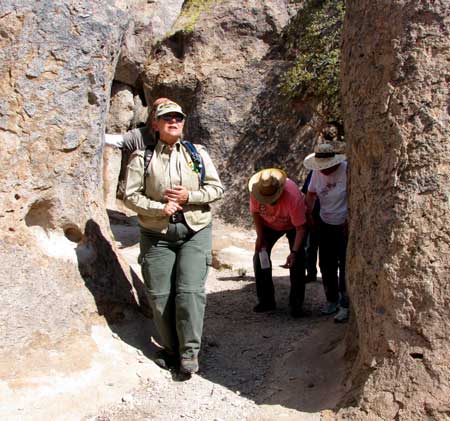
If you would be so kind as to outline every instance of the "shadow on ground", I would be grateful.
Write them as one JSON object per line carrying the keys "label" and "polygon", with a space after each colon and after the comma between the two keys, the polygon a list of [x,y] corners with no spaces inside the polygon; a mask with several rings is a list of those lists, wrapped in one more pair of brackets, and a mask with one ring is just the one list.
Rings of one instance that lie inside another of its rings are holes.
{"label": "shadow on ground", "polygon": [[[213,383],[227,388],[261,405],[277,405],[303,412],[313,413],[334,408],[340,398],[346,367],[343,355],[343,337],[347,326],[335,325],[332,318],[320,316],[320,308],[324,302],[322,284],[318,281],[306,285],[305,309],[312,314],[306,318],[294,319],[290,316],[288,307],[289,277],[274,276],[277,304],[277,310],[267,313],[254,313],[252,309],[256,302],[253,278],[236,276],[231,272],[224,273],[216,272],[209,280],[207,286],[209,290],[206,310],[202,351],[200,357],[201,371],[199,375]],[[157,348],[149,339],[156,334],[152,321],[140,313],[135,291],[143,289],[142,282],[131,269],[131,284],[110,244],[94,221],[88,221],[85,232],[86,244],[78,248],[79,268],[87,287],[95,299],[99,313],[105,317],[111,329],[121,340],[140,351],[150,359],[154,359]]]}
{"label": "shadow on ground", "polygon": [[116,241],[121,249],[133,246],[139,243],[139,228],[138,223],[137,216],[128,216],[124,213],[116,210],[107,209],[111,230],[113,233],[115,241]]}
{"label": "shadow on ground", "polygon": [[99,315],[104,316],[110,328],[121,340],[140,351],[149,358],[154,358],[157,348],[151,343],[150,338],[156,334],[153,325],[148,317],[150,312],[142,281],[130,266],[128,275],[124,272],[124,268],[119,261],[110,243],[104,236],[98,224],[90,219],[86,224],[84,236],[86,240],[76,248],[79,271],[85,283],[86,288],[90,291],[95,301]]}
{"label": "shadow on ground", "polygon": [[[333,318],[321,316],[320,311],[323,300],[322,284],[318,282],[307,284],[305,309],[311,312],[311,316],[295,320],[290,316],[288,307],[289,281],[288,277],[274,277],[277,299],[277,310],[267,313],[254,313],[252,309],[255,303],[254,282],[249,283],[244,277],[242,289],[228,290],[209,294],[204,329],[204,342],[201,355],[201,376],[210,381],[228,388],[254,401],[259,405],[279,405],[299,411],[312,413],[335,407],[341,396],[345,373],[345,368],[343,339],[347,326],[333,323]],[[237,279],[233,276],[222,276],[219,280],[226,282]]]}

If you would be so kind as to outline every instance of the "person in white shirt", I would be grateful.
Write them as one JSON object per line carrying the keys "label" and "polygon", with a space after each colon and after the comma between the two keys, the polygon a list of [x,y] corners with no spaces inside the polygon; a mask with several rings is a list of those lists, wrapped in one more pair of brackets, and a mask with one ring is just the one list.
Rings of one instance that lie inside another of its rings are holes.
{"label": "person in white shirt", "polygon": [[348,237],[347,210],[347,164],[345,155],[338,152],[336,146],[329,143],[323,143],[316,146],[315,151],[304,159],[304,166],[313,172],[306,197],[307,215],[313,225],[312,213],[316,199],[320,200],[320,219],[318,228],[319,236],[319,265],[322,275],[322,279],[327,300],[327,307],[323,310],[322,314],[332,314],[336,313],[335,322],[344,322],[348,320],[348,311],[349,303],[346,290],[345,273],[346,250]]}

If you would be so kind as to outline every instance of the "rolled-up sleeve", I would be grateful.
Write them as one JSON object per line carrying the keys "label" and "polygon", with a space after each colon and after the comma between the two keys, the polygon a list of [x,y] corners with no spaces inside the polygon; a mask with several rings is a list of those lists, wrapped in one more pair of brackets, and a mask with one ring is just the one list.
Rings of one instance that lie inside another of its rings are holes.
{"label": "rolled-up sleeve", "polygon": [[222,198],[224,192],[224,188],[221,182],[216,169],[209,155],[204,147],[200,145],[196,145],[197,150],[201,156],[205,170],[205,176],[203,184],[198,191],[189,191],[188,204],[207,204],[213,202]]}
{"label": "rolled-up sleeve", "polygon": [[125,189],[124,204],[130,209],[141,215],[150,216],[161,216],[163,213],[164,204],[158,201],[152,200],[144,194],[144,166],[143,151],[139,151],[134,153],[131,158],[127,167],[127,171]]}

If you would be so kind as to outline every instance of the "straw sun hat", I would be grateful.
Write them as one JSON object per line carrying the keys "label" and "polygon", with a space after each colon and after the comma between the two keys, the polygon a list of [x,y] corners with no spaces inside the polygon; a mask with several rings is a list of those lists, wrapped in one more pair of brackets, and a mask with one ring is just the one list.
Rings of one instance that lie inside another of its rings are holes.
{"label": "straw sun hat", "polygon": [[279,169],[273,168],[263,169],[252,176],[249,181],[248,186],[250,192],[255,197],[257,201],[263,204],[272,204],[278,199],[283,191],[284,185],[287,177],[285,172]]}
{"label": "straw sun hat", "polygon": [[314,170],[323,170],[334,166],[346,160],[346,156],[340,152],[336,146],[329,143],[323,143],[317,145],[314,149],[314,153],[307,156],[304,160],[303,164],[307,169]]}

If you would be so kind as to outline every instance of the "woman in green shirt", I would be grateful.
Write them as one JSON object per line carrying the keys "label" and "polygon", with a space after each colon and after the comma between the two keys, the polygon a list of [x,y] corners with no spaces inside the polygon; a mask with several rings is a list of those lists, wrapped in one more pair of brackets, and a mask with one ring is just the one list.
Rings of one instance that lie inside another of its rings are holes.
{"label": "woman in green shirt", "polygon": [[212,217],[209,204],[221,198],[223,194],[223,187],[213,163],[204,146],[195,145],[204,169],[204,177],[200,176],[199,169],[182,142],[185,115],[180,106],[172,101],[158,105],[155,113],[159,139],[155,146],[146,172],[143,151],[135,151],[128,166],[124,203],[131,209],[137,212],[141,231],[140,245],[141,249],[142,272],[153,311],[155,323],[163,351],[155,362],[166,369],[179,365],[181,373],[191,374],[199,371],[198,354],[200,349],[206,298],[204,286],[211,261],[211,225]]}

